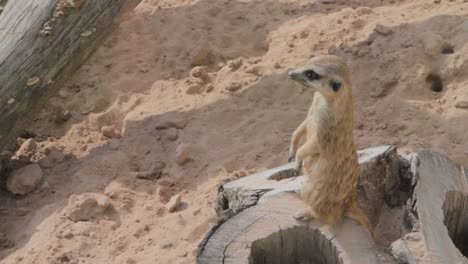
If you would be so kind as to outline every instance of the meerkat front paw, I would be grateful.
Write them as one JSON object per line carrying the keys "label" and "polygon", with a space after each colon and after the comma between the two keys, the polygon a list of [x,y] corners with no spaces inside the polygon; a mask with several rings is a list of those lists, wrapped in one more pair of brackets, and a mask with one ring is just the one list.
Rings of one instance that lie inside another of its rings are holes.
{"label": "meerkat front paw", "polygon": [[293,217],[297,220],[300,221],[307,221],[313,219],[313,215],[312,214],[311,209],[307,208],[305,208],[296,212]]}
{"label": "meerkat front paw", "polygon": [[289,153],[288,158],[288,162],[291,162],[293,160],[294,156],[293,154]]}
{"label": "meerkat front paw", "polygon": [[303,161],[300,161],[296,160],[296,164],[294,170],[294,175],[297,176],[298,176],[302,173]]}

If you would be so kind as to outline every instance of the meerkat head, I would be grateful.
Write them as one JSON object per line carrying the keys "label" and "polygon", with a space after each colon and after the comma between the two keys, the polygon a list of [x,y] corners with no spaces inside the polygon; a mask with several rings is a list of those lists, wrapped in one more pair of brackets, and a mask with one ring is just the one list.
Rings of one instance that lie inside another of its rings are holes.
{"label": "meerkat head", "polygon": [[331,99],[350,94],[350,77],[348,68],[344,60],[339,57],[332,55],[324,55],[315,57],[310,60],[307,66],[291,71],[288,74],[291,79],[296,81],[306,87],[312,88],[326,97]]}

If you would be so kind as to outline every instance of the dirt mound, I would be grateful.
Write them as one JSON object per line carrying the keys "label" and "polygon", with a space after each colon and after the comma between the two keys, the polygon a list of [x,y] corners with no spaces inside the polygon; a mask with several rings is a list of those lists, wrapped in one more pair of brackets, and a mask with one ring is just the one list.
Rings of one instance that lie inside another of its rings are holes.
{"label": "dirt mound", "polygon": [[[468,3],[418,1],[317,1],[295,0],[281,1],[149,0],[143,2],[121,25],[37,116],[35,121],[27,130],[36,143],[24,156],[39,164],[43,172],[43,183],[26,197],[1,193],[0,230],[3,248],[0,252],[1,263],[194,263],[196,246],[215,221],[214,203],[219,183],[285,163],[291,133],[306,115],[313,93],[287,80],[287,70],[302,65],[314,54],[334,53],[344,57],[351,66],[355,104],[355,137],[359,149],[382,144],[396,144],[403,154],[424,148],[434,148],[467,167],[468,152],[466,96],[468,41],[467,26]],[[84,221],[73,221],[64,215],[68,202],[87,193],[93,196]],[[183,198],[174,211],[168,201],[179,194]],[[63,123],[56,123],[57,115],[68,111],[71,117]]]}

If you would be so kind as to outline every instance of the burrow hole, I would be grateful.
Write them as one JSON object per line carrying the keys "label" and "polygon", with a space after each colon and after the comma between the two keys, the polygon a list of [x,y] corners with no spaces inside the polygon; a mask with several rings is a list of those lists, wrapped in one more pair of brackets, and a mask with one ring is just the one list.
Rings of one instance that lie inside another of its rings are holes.
{"label": "burrow hole", "polygon": [[444,214],[444,223],[448,230],[449,235],[455,245],[464,256],[468,258],[468,196],[460,192],[452,191],[446,193],[445,200],[442,207]]}
{"label": "burrow hole", "polygon": [[328,239],[317,229],[310,229],[305,226],[297,226],[292,228],[281,230],[268,236],[268,237],[252,242],[251,253],[249,257],[249,264],[282,264],[286,263],[291,264],[342,264],[343,261],[339,255],[339,252],[329,239]]}
{"label": "burrow hole", "polygon": [[441,92],[443,89],[443,83],[441,78],[439,74],[434,73],[430,73],[426,78],[426,81],[429,85],[429,87],[432,91],[437,92]]}
{"label": "burrow hole", "polygon": [[443,45],[441,51],[442,54],[452,54],[456,51],[454,51],[454,46],[450,44],[447,43]]}

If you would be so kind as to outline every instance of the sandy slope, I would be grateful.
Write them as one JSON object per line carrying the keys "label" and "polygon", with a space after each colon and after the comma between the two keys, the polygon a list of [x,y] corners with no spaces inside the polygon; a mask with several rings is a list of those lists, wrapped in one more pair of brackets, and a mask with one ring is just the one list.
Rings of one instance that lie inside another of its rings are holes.
{"label": "sandy slope", "polygon": [[[197,244],[216,219],[213,207],[218,183],[256,171],[286,163],[290,135],[306,113],[313,94],[286,79],[287,70],[304,64],[314,54],[334,53],[346,58],[352,68],[356,115],[355,139],[359,148],[382,144],[397,144],[403,154],[423,148],[434,148],[468,167],[468,109],[454,107],[468,101],[467,76],[468,4],[461,0],[436,3],[427,0],[401,1],[366,0],[358,1],[338,0],[331,4],[301,0],[263,1],[216,0],[146,0],[126,19],[93,56],[39,115],[30,130],[37,134],[38,147],[32,158],[39,161],[54,147],[61,151],[51,151],[58,157],[42,161],[45,184],[36,192],[25,197],[15,197],[3,194],[6,201],[0,214],[2,242],[9,241],[15,244],[0,251],[1,263],[194,263]],[[66,217],[68,196],[88,192],[108,195],[115,211],[96,220],[72,222]],[[164,205],[173,194],[182,194],[183,204],[177,212],[169,213]],[[120,139],[108,139],[101,134],[101,127],[113,124],[124,136]],[[181,144],[191,159],[181,167],[176,162],[176,150]],[[61,126],[54,123],[55,115],[70,110],[73,118]],[[442,92],[431,91],[435,77],[427,79],[430,74],[442,78]],[[202,63],[207,68],[192,70],[192,63]],[[143,174],[155,177],[149,180],[137,178]]]}

